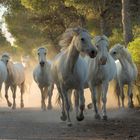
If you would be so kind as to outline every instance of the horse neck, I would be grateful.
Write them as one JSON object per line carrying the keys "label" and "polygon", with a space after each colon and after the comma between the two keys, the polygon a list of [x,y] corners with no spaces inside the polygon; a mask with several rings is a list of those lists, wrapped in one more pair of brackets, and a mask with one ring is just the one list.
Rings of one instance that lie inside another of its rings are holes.
{"label": "horse neck", "polygon": [[67,59],[67,71],[73,73],[74,67],[76,63],[79,56],[79,53],[73,43],[73,40],[72,42],[68,48],[67,54],[68,52]]}
{"label": "horse neck", "polygon": [[126,65],[126,63],[131,65],[130,62],[125,58],[123,57],[120,59],[119,60],[121,64],[123,69],[127,70],[128,69],[128,65]]}

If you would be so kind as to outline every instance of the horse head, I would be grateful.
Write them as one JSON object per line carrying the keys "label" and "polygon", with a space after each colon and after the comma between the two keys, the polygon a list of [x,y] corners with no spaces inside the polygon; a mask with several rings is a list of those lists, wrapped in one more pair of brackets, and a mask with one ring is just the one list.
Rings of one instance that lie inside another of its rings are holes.
{"label": "horse head", "polygon": [[113,46],[114,47],[110,49],[110,55],[115,59],[113,60],[121,59],[123,57],[124,53],[123,54],[124,50],[124,46],[120,44],[116,44]]}
{"label": "horse head", "polygon": [[38,48],[38,52],[37,50],[38,54],[38,57],[39,63],[41,67],[45,67],[44,66],[46,62],[46,55],[47,51],[46,48],[42,47]]}
{"label": "horse head", "polygon": [[9,63],[10,57],[8,53],[7,53],[3,53],[1,59],[7,66],[8,61]]}
{"label": "horse head", "polygon": [[89,55],[92,59],[93,58],[97,55],[97,48],[93,45],[91,41],[91,37],[89,33],[87,32],[88,31],[82,28],[78,27],[76,28],[68,28],[63,34],[61,39],[59,43],[60,46],[65,47],[70,46],[68,45],[73,45],[76,49],[78,52],[82,52]]}
{"label": "horse head", "polygon": [[107,62],[108,53],[109,43],[108,38],[104,35],[102,36],[96,36],[95,39],[95,45],[98,50],[97,59],[98,59],[98,63],[101,65],[105,65]]}

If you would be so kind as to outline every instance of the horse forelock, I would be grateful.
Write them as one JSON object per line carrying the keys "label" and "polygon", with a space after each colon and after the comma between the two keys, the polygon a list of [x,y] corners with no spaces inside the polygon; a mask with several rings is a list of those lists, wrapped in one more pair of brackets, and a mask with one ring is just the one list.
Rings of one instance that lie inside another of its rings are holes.
{"label": "horse forelock", "polygon": [[102,36],[97,36],[94,38],[95,42],[95,46],[96,45],[101,41],[106,41],[109,47],[109,42],[108,38],[104,35]]}
{"label": "horse forelock", "polygon": [[1,58],[8,57],[6,58],[10,59],[10,57],[9,53],[3,53],[1,57]]}
{"label": "horse forelock", "polygon": [[80,34],[82,32],[87,32],[89,34],[87,30],[80,27],[75,27],[77,28],[71,28],[65,29],[67,30],[63,33],[59,42],[59,45],[62,47],[68,47],[72,40],[75,35],[75,33]]}
{"label": "horse forelock", "polygon": [[39,53],[40,50],[44,50],[47,51],[47,49],[43,47],[39,47],[37,50]]}

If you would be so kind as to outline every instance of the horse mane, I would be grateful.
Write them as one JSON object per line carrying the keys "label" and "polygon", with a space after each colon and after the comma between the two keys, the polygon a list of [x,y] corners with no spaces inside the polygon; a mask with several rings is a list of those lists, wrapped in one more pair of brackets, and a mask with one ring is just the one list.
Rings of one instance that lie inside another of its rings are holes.
{"label": "horse mane", "polygon": [[132,60],[131,54],[129,53],[128,49],[124,47],[124,46],[120,44],[116,44],[115,47],[119,49],[121,49],[120,53],[122,57],[126,58],[129,63],[133,66],[134,64]]}
{"label": "horse mane", "polygon": [[107,36],[103,35],[101,36],[95,36],[94,41],[95,39],[95,44],[96,44],[102,40],[105,40],[109,45],[109,41]]}
{"label": "horse mane", "polygon": [[75,27],[77,28],[70,28],[66,29],[66,30],[62,35],[60,39],[59,44],[62,48],[68,47],[72,40],[75,34],[75,33],[86,32],[88,31],[80,27]]}

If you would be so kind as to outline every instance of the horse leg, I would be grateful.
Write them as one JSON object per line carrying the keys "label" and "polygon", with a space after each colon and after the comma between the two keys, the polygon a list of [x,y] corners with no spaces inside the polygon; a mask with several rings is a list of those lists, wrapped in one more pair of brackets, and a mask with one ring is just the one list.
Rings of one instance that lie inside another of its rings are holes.
{"label": "horse leg", "polygon": [[[100,116],[98,112],[97,103],[96,103],[97,102],[97,99],[96,99],[96,88],[94,86],[92,86],[92,84],[91,83],[89,83],[89,87],[91,92],[92,103],[94,105],[94,110],[95,110],[95,119],[100,119]],[[94,87],[94,88],[93,87]]]}
{"label": "horse leg", "polygon": [[108,89],[108,83],[103,83],[102,86],[102,101],[103,103],[102,108],[103,120],[107,120],[106,108],[107,96],[106,98]]}
{"label": "horse leg", "polygon": [[61,89],[64,99],[65,106],[67,117],[67,125],[70,126],[72,125],[69,112],[70,112],[70,107],[68,97],[68,90],[64,90],[66,89],[62,86],[61,85]]}
{"label": "horse leg", "polygon": [[13,104],[12,109],[16,109],[16,100],[15,102],[16,96],[16,90],[17,86],[15,86],[11,87],[11,88],[13,95]]}
{"label": "horse leg", "polygon": [[8,106],[11,107],[12,105],[13,104],[9,101],[8,97],[8,93],[9,85],[5,84],[5,96]]}
{"label": "horse leg", "polygon": [[0,99],[2,99],[2,95],[1,91],[2,87],[2,84],[0,84]]}
{"label": "horse leg", "polygon": [[84,91],[85,90],[81,89],[79,90],[78,91],[79,98],[80,100],[79,99],[80,103],[79,101],[80,108],[80,112],[78,116],[77,115],[77,120],[80,121],[82,121],[84,119],[84,115],[83,112],[85,108],[85,104]]}
{"label": "horse leg", "polygon": [[47,109],[52,109],[52,98],[54,86],[54,84],[51,84],[48,91],[48,97],[49,95],[48,100],[48,105]]}
{"label": "horse leg", "polygon": [[119,109],[121,105],[120,100],[120,87],[118,81],[116,84],[116,94],[118,99],[118,103]]}
{"label": "horse leg", "polygon": [[123,85],[121,85],[120,88],[120,93],[122,102],[122,106],[124,109],[124,92]]}
{"label": "horse leg", "polygon": [[75,89],[74,92],[74,96],[75,106],[76,116],[78,116],[79,108],[79,95],[77,91]]}
{"label": "horse leg", "polygon": [[129,84],[128,87],[128,107],[133,108],[134,106],[132,98],[133,98],[132,88],[132,84]]}
{"label": "horse leg", "polygon": [[41,96],[41,106],[42,110],[46,111],[44,110],[46,110],[45,97],[45,93],[43,88],[41,87],[40,86]]}
{"label": "horse leg", "polygon": [[70,107],[70,111],[74,110],[73,109],[72,100],[71,101],[72,95],[72,90],[69,90],[68,92],[68,96]]}
{"label": "horse leg", "polygon": [[66,121],[67,118],[65,110],[65,106],[63,94],[62,94],[60,86],[56,85],[59,93],[62,100],[62,116],[59,118],[63,121]]}
{"label": "horse leg", "polygon": [[24,103],[23,99],[24,89],[25,88],[24,81],[21,85],[21,90],[20,88],[21,96],[21,105],[20,103],[21,108],[24,108]]}

